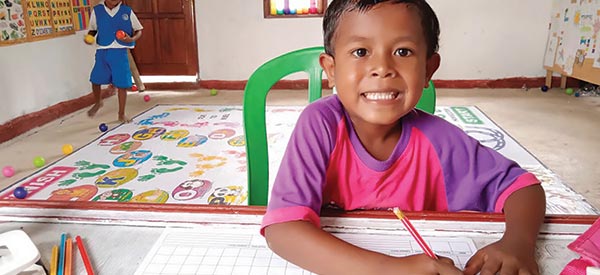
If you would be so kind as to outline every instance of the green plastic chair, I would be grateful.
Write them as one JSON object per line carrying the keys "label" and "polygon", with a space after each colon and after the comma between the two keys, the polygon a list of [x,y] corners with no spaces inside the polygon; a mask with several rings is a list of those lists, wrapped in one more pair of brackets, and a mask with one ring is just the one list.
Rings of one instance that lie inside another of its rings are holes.
{"label": "green plastic chair", "polygon": [[[278,81],[288,75],[298,72],[307,72],[309,77],[308,101],[312,102],[322,97],[322,69],[319,63],[319,55],[324,51],[324,47],[311,47],[290,52],[277,57],[267,62],[254,71],[247,83],[244,91],[243,110],[243,119],[246,141],[248,188],[249,205],[267,205],[268,200],[269,168],[265,113],[266,113],[266,97],[272,86]],[[428,88],[424,92],[416,107],[426,112],[433,113],[435,109],[435,89],[431,81]]]}

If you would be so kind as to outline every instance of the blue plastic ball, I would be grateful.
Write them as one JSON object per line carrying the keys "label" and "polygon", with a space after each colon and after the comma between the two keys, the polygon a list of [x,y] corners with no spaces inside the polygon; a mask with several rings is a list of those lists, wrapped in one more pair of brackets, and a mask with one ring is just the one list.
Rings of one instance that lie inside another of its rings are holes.
{"label": "blue plastic ball", "polygon": [[21,199],[22,199],[26,198],[28,194],[27,190],[23,187],[17,187],[13,192],[13,194],[16,198]]}
{"label": "blue plastic ball", "polygon": [[574,96],[577,97],[581,96],[580,95],[580,93],[579,92],[575,92]]}
{"label": "blue plastic ball", "polygon": [[99,130],[102,132],[106,132],[108,130],[108,126],[104,123],[103,123],[99,125]]}
{"label": "blue plastic ball", "polygon": [[544,85],[541,87],[541,89],[543,92],[547,92],[549,88],[548,86]]}

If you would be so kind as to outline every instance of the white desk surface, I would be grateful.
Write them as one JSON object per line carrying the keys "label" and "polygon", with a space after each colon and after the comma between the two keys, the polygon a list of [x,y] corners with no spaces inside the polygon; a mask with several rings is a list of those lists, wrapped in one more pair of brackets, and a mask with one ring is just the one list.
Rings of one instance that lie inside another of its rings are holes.
{"label": "white desk surface", "polygon": [[[136,212],[137,216],[169,215],[169,219],[159,218],[147,218],[142,221],[119,219],[85,219],[82,214],[76,218],[54,218],[47,216],[34,218],[9,216],[0,216],[0,233],[15,229],[22,229],[30,236],[41,252],[43,264],[47,264],[51,256],[52,246],[59,243],[61,233],[68,233],[72,238],[79,234],[83,239],[96,274],[133,274],[166,227],[191,227],[200,230],[208,228],[212,230],[221,228],[236,229],[246,232],[258,230],[261,219],[261,215],[217,214],[207,214],[171,213],[163,214]],[[542,274],[558,274],[567,263],[578,256],[569,250],[566,246],[592,225],[586,224],[554,224],[544,224],[538,243],[538,256]],[[414,225],[424,237],[430,236],[441,237],[445,236],[465,237],[473,239],[476,247],[480,248],[500,238],[504,227],[502,222],[431,221],[413,220]],[[402,224],[399,220],[390,219],[323,217],[322,224],[325,229],[332,232],[363,234],[408,235]],[[75,253],[73,266],[74,274],[86,274],[79,255]],[[78,211],[89,214],[89,211]],[[129,215],[124,212],[118,215]],[[95,213],[103,211],[91,211]]]}

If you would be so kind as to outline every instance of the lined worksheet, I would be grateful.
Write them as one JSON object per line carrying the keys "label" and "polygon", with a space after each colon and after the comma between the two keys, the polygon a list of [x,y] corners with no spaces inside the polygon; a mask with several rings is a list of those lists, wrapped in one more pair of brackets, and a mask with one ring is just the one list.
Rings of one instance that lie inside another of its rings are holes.
{"label": "lined worksheet", "polygon": [[[313,274],[298,267],[288,262],[272,252],[268,247],[263,237],[259,235],[258,230],[244,230],[193,228],[166,228],[161,235],[138,268],[135,274],[139,275],[170,274],[230,274],[234,275],[267,274],[287,275],[296,274]],[[335,233],[336,237],[363,248],[395,256],[402,256],[423,253],[416,241],[409,235],[383,235],[371,234]],[[462,269],[470,257],[476,250],[473,240],[469,238],[451,237],[423,237],[436,254],[454,259],[456,265]]]}

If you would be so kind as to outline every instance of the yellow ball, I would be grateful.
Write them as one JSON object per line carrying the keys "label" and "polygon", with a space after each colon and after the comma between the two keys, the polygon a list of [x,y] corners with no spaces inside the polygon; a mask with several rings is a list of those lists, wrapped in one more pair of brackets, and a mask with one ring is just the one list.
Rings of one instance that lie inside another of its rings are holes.
{"label": "yellow ball", "polygon": [[73,151],[73,146],[70,144],[65,144],[62,146],[62,150],[63,154],[68,155],[72,153]]}
{"label": "yellow ball", "polygon": [[92,44],[96,41],[95,40],[94,36],[87,34],[84,38],[84,42],[87,44]]}

